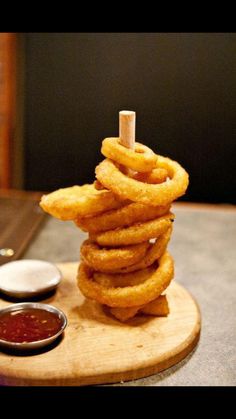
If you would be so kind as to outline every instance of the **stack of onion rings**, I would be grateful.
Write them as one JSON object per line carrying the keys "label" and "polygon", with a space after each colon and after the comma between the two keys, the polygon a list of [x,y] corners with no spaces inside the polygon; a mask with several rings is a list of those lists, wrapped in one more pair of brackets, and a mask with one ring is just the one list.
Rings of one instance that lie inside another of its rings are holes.
{"label": "stack of onion rings", "polygon": [[89,234],[89,238],[83,242],[80,252],[81,258],[77,279],[79,287],[84,296],[108,307],[112,315],[121,321],[126,321],[134,317],[137,313],[160,316],[166,316],[169,312],[167,297],[162,294],[168,286],[174,275],[174,261],[166,249],[173,229],[174,214],[170,211],[172,202],[185,193],[188,185],[188,174],[178,163],[168,158],[156,154],[149,148],[137,142],[133,150],[125,147],[120,143],[119,138],[107,138],[103,141],[101,151],[105,158],[95,169],[97,180],[91,185],[75,186],[71,188],[60,189],[42,198],[41,206],[45,211],[62,220],[73,220],[78,227]]}
{"label": "stack of onion rings", "polygon": [[[188,185],[188,174],[178,163],[164,157],[155,154],[148,148],[139,143],[135,143],[134,151],[121,145],[118,138],[107,138],[103,141],[101,152],[106,158],[96,168],[96,178],[95,187],[99,190],[107,190],[113,193],[119,199],[124,200],[124,204],[118,208],[107,210],[93,216],[89,215],[85,217],[78,216],[75,221],[76,225],[89,234],[89,239],[82,244],[81,251],[81,261],[78,274],[78,285],[81,291],[85,296],[109,307],[111,314],[121,321],[127,321],[138,313],[167,316],[169,310],[166,296],[161,295],[173,278],[174,270],[173,260],[166,250],[172,231],[172,222],[175,216],[170,211],[172,201],[184,194]],[[128,169],[132,169],[132,175],[128,175]]]}

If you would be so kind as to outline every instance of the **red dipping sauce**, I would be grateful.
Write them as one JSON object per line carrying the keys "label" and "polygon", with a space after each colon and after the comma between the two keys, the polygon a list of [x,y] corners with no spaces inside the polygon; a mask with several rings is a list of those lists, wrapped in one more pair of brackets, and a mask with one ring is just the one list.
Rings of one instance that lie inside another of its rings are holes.
{"label": "red dipping sauce", "polygon": [[13,311],[6,312],[0,315],[0,339],[12,342],[19,343],[24,343],[37,341],[45,339],[50,337],[54,335],[60,331],[63,321],[57,314],[46,310],[35,308],[25,308]]}

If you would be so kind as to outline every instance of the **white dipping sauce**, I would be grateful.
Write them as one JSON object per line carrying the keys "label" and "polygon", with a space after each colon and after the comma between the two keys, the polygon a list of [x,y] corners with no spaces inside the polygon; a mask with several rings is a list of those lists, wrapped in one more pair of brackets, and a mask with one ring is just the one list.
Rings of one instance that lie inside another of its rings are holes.
{"label": "white dipping sauce", "polygon": [[49,291],[55,288],[59,283],[61,279],[61,273],[55,265],[49,262],[39,260],[35,260],[20,260],[7,263],[0,267],[0,291],[13,296],[25,296],[36,295],[40,293]]}

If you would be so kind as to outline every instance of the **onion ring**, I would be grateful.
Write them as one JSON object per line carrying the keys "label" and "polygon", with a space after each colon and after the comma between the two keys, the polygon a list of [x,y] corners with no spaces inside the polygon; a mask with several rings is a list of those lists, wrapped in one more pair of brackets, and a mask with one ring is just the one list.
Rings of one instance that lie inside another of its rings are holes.
{"label": "onion ring", "polygon": [[137,271],[141,269],[144,269],[150,266],[165,252],[172,233],[172,226],[158,238],[155,243],[151,244],[144,257],[141,261],[129,266],[116,270],[114,270],[114,273],[118,273],[123,274],[136,271],[135,272],[135,276]]}
{"label": "onion ring", "polygon": [[100,248],[97,244],[93,243],[89,240],[85,240],[82,244],[80,251],[82,259],[88,266],[92,268],[96,271],[105,272],[112,272],[117,269],[127,266],[129,266],[139,261],[144,257],[150,242],[145,242],[140,244],[129,246],[125,246],[120,248],[114,249],[108,249]]}
{"label": "onion ring", "polygon": [[189,181],[188,174],[179,163],[168,158],[158,155],[158,167],[166,169],[169,177],[166,181],[160,184],[151,184],[140,182],[127,176],[122,173],[114,162],[108,159],[103,160],[95,169],[96,176],[100,183],[123,199],[128,199],[135,202],[140,202],[149,205],[165,205],[175,200],[184,194],[187,188]]}
{"label": "onion ring", "polygon": [[93,183],[94,186],[96,190],[104,190],[105,189],[103,185],[97,180],[96,179]]}
{"label": "onion ring", "polygon": [[107,288],[118,287],[123,288],[128,286],[132,286],[140,284],[147,280],[149,277],[153,275],[156,270],[156,266],[155,268],[154,265],[136,272],[135,271],[135,275],[130,273],[122,274],[115,274],[117,273],[111,274],[98,272],[94,272],[93,275],[94,280],[101,285],[107,287]]}
{"label": "onion ring", "polygon": [[157,155],[148,147],[140,143],[135,142],[134,146],[134,150],[126,147],[120,144],[120,138],[105,138],[102,143],[101,153],[106,157],[113,160],[127,168],[140,172],[149,172],[156,167],[157,159]]}
{"label": "onion ring", "polygon": [[133,307],[124,308],[120,308],[116,307],[110,308],[110,311],[114,317],[123,322],[129,320],[133,317],[139,312],[150,315],[161,316],[167,316],[169,313],[168,301],[165,295],[161,295],[156,299],[143,306]]}
{"label": "onion ring", "polygon": [[169,313],[169,308],[167,299],[165,295],[160,295],[158,298],[150,302],[146,305],[142,307],[140,311],[145,314],[160,316],[167,316]]}
{"label": "onion ring", "polygon": [[82,229],[83,231],[87,231],[91,233],[96,233],[114,229],[120,227],[124,227],[129,226],[137,222],[143,222],[148,221],[162,215],[166,214],[170,210],[170,205],[162,206],[151,207],[144,204],[136,203],[132,203],[115,210],[111,210],[103,213],[99,215],[93,217],[89,217],[77,218],[75,221],[76,225]]}
{"label": "onion ring", "polygon": [[150,239],[156,238],[162,234],[170,227],[172,222],[174,219],[174,214],[168,212],[168,214],[147,222],[133,224],[132,226],[125,228],[121,228],[114,230],[110,230],[105,232],[94,234],[90,234],[90,238],[92,241],[96,241],[99,245],[104,246],[115,247],[128,245],[141,243]]}
{"label": "onion ring", "polygon": [[82,186],[74,186],[57,190],[47,195],[43,195],[40,202],[40,206],[44,211],[61,220],[74,220],[79,216],[92,215],[116,208],[118,208],[127,203],[116,196],[110,191],[106,189],[98,190],[94,187],[94,184],[86,184]]}
{"label": "onion ring", "polygon": [[119,321],[124,322],[131,319],[132,318],[137,314],[140,308],[141,307],[129,307],[125,308],[117,307],[113,307],[109,310],[112,315],[119,320]]}
{"label": "onion ring", "polygon": [[128,286],[123,288],[117,287],[108,288],[96,282],[93,278],[93,273],[89,267],[85,263],[81,262],[79,268],[78,276],[77,276],[79,288],[85,297],[95,300],[100,303],[113,307],[131,307],[146,304],[158,297],[167,287],[173,277],[174,271],[174,266],[173,259],[166,251],[163,256],[159,260],[159,265],[155,272],[143,283],[133,286]]}
{"label": "onion ring", "polygon": [[156,168],[151,171],[152,172],[144,173],[138,172],[132,175],[131,177],[134,179],[144,183],[155,184],[157,184],[165,182],[168,176],[168,172],[166,169],[162,168]]}

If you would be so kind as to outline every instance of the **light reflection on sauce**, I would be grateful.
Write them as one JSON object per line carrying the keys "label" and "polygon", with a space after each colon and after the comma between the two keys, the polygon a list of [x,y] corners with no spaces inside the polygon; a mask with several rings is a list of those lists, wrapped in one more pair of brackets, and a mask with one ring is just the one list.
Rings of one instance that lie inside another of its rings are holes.
{"label": "light reflection on sauce", "polygon": [[19,343],[24,343],[37,341],[45,339],[50,337],[56,334],[61,328],[63,322],[57,314],[46,310],[34,308],[30,308],[26,309],[22,309],[10,312],[6,312],[0,315],[0,339],[12,342]]}

